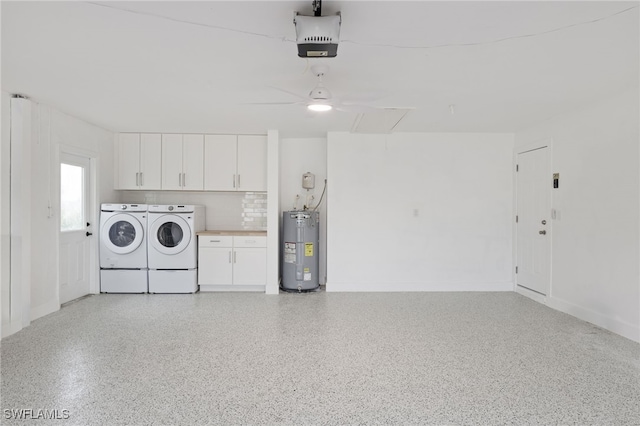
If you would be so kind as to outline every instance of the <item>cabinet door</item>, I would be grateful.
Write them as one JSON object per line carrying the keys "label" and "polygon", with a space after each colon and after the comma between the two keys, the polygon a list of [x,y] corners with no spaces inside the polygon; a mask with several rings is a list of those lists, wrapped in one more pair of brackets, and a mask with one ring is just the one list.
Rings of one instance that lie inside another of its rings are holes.
{"label": "cabinet door", "polygon": [[238,136],[237,186],[239,191],[267,191],[267,136],[243,135]]}
{"label": "cabinet door", "polygon": [[198,285],[230,285],[233,283],[232,276],[232,248],[218,248],[200,247],[198,261]]}
{"label": "cabinet door", "polygon": [[233,135],[205,135],[204,148],[204,190],[225,191],[236,191],[237,136]]}
{"label": "cabinet door", "polygon": [[203,190],[203,161],[204,139],[204,135],[185,134],[183,137],[183,190]]}
{"label": "cabinet door", "polygon": [[233,281],[234,285],[266,285],[266,248],[236,248],[234,251],[234,256]]}
{"label": "cabinet door", "polygon": [[140,174],[139,185],[140,189],[155,190],[161,189],[161,167],[162,161],[161,138],[161,134],[140,134]]}
{"label": "cabinet door", "polygon": [[118,135],[117,156],[118,166],[116,180],[116,189],[139,189],[140,157],[140,134],[136,133],[121,133]]}
{"label": "cabinet door", "polygon": [[162,134],[162,190],[182,190],[182,134]]}

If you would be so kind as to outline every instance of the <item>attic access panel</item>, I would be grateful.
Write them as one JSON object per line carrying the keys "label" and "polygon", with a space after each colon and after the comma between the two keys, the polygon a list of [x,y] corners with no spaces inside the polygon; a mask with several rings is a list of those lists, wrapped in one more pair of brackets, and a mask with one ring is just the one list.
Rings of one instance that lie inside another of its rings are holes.
{"label": "attic access panel", "polygon": [[362,133],[375,134],[379,133],[383,134],[387,134],[391,133],[410,110],[406,108],[381,108],[375,111],[358,114],[351,131],[354,133]]}

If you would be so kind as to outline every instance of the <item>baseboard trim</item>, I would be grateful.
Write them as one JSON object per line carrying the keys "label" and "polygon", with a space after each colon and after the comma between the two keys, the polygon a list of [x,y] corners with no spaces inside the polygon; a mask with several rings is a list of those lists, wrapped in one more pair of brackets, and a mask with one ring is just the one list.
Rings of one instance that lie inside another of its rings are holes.
{"label": "baseboard trim", "polygon": [[519,294],[529,298],[537,302],[542,304],[546,304],[546,296],[540,293],[533,291],[521,286],[516,285],[515,292]]}
{"label": "baseboard trim", "polygon": [[31,322],[46,315],[50,314],[59,310],[61,305],[55,300],[50,301],[37,307],[32,307],[30,311],[31,315]]}
{"label": "baseboard trim", "polygon": [[547,297],[546,302],[547,306],[593,324],[629,339],[640,343],[640,327],[636,325],[619,320],[572,303],[564,300],[553,297]]}
{"label": "baseboard trim", "polygon": [[16,333],[22,329],[21,323],[18,321],[14,321],[16,322],[11,322],[2,326],[2,328],[1,332],[2,336],[0,337],[4,338]]}
{"label": "baseboard trim", "polygon": [[260,292],[265,293],[265,285],[199,285],[200,292],[204,293],[205,292]]}
{"label": "baseboard trim", "polygon": [[514,291],[513,282],[510,281],[506,282],[395,282],[391,283],[387,282],[371,283],[344,283],[327,281],[326,288],[326,292],[503,292]]}

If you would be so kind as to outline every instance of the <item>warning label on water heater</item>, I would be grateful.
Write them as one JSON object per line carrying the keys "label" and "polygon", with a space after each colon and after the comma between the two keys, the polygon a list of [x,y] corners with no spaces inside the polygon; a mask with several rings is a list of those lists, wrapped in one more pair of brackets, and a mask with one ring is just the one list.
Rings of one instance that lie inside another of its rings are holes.
{"label": "warning label on water heater", "polygon": [[284,262],[289,263],[295,263],[296,261],[296,243],[289,242],[285,242],[284,245]]}
{"label": "warning label on water heater", "polygon": [[314,250],[313,243],[305,243],[305,256],[308,257],[313,257],[313,252]]}
{"label": "warning label on water heater", "polygon": [[311,275],[310,268],[304,268],[304,273],[303,275],[304,281],[311,281]]}

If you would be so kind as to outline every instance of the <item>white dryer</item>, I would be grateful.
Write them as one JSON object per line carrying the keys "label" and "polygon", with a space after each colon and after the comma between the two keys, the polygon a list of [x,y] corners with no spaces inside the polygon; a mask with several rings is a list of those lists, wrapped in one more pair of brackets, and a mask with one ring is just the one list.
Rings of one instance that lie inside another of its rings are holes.
{"label": "white dryer", "polygon": [[148,205],[149,235],[148,239],[149,293],[193,293],[197,291],[197,240],[196,233],[205,229],[205,211],[204,206],[194,205]]}
{"label": "white dryer", "polygon": [[147,243],[146,239],[147,229],[147,204],[102,204],[100,220],[100,291],[108,293],[146,293],[148,288]]}

